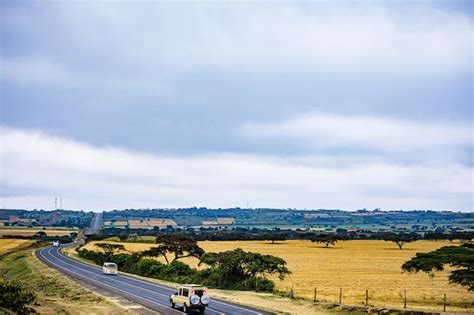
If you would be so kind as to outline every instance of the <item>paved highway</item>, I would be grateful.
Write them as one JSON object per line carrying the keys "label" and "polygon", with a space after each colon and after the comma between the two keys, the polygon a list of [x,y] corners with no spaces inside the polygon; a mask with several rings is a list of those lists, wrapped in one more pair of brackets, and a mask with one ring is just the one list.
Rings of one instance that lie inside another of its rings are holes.
{"label": "paved highway", "polygon": [[87,235],[91,235],[96,233],[100,228],[102,224],[102,213],[94,213],[94,215],[92,219],[91,226],[87,229],[85,234]]}
{"label": "paved highway", "polygon": [[[36,251],[37,257],[48,265],[61,271],[73,277],[121,296],[164,314],[184,314],[180,309],[171,309],[168,296],[177,290],[172,288],[139,279],[122,274],[115,276],[107,275],[103,275],[101,268],[88,265],[65,256],[59,251],[60,247],[49,247]],[[210,306],[205,310],[206,314],[247,314],[251,315],[264,314],[269,314],[246,307],[214,299],[213,300],[211,295],[211,301]]]}

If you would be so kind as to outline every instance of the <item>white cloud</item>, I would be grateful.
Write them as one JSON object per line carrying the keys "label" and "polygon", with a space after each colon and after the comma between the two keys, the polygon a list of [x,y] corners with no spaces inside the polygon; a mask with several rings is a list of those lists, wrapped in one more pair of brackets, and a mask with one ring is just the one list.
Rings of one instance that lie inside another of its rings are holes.
{"label": "white cloud", "polygon": [[[148,155],[116,148],[96,147],[62,138],[56,138],[37,132],[2,128],[1,169],[1,181],[3,186],[15,190],[15,196],[3,191],[0,201],[2,207],[52,208],[54,196],[63,196],[65,208],[102,210],[115,208],[146,207],[208,206],[213,207],[244,206],[247,200],[255,207],[344,208],[348,209],[381,207],[387,209],[411,209],[415,208],[434,209],[472,210],[472,167],[452,163],[417,165],[401,165],[378,162],[353,164],[342,161],[332,165],[326,161],[331,157],[280,158],[268,156],[233,154],[212,154],[184,157]],[[351,156],[346,156],[345,160],[350,161]]]}
{"label": "white cloud", "polygon": [[463,122],[413,122],[391,118],[386,118],[367,116],[347,116],[323,113],[309,112],[278,122],[256,122],[248,123],[240,129],[240,133],[250,138],[260,140],[288,140],[296,141],[307,149],[318,150],[336,149],[343,150],[362,150],[374,153],[396,154],[407,157],[411,155],[415,158],[420,154],[426,157],[430,160],[443,158],[451,159],[465,152],[466,148],[474,146],[473,130],[471,124]]}

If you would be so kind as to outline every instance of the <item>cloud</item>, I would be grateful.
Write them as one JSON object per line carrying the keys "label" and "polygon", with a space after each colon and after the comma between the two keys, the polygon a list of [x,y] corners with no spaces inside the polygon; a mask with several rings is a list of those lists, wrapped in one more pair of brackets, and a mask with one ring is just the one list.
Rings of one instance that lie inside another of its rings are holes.
{"label": "cloud", "polygon": [[311,151],[320,150],[327,151],[333,149],[349,151],[354,150],[376,154],[396,155],[398,159],[402,157],[416,159],[421,155],[428,160],[439,159],[451,159],[455,157],[464,157],[474,145],[474,139],[472,131],[472,124],[464,122],[430,121],[424,122],[403,120],[371,116],[351,116],[312,112],[308,112],[279,122],[253,122],[245,124],[240,128],[239,132],[247,137],[256,141],[282,141],[286,143],[296,142],[301,146]]}
{"label": "cloud", "polygon": [[[472,36],[470,16],[454,11],[445,11],[430,3],[392,7],[371,4],[354,6],[341,4],[329,6],[322,3],[301,4],[289,3],[258,4],[242,3],[194,3],[188,4],[154,3],[53,3],[6,7],[3,14],[4,32],[12,37],[11,31],[15,31],[14,40],[5,41],[12,52],[20,41],[22,50],[13,54],[18,58],[14,68],[6,72],[12,80],[24,78],[23,70],[32,64],[37,69],[35,58],[43,58],[42,66],[49,66],[58,60],[75,71],[77,76],[94,75],[98,71],[112,75],[118,73],[140,78],[154,76],[172,78],[203,71],[242,72],[256,75],[282,73],[320,73],[328,75],[354,73],[362,74],[397,75],[412,77],[472,73]],[[56,81],[63,79],[63,73],[53,68],[49,78]],[[45,32],[49,35],[39,41],[37,34]],[[62,43],[65,37],[69,40],[67,45]]]}
{"label": "cloud", "polygon": [[164,156],[145,154],[112,147],[97,147],[64,138],[53,137],[39,132],[2,128],[1,169],[2,194],[0,200],[2,207],[52,208],[54,196],[63,196],[65,208],[101,210],[115,208],[201,206],[218,207],[245,206],[247,199],[253,207],[343,208],[348,209],[360,208],[411,209],[415,208],[432,209],[472,210],[472,167],[454,163],[415,165],[402,165],[379,162],[352,164],[344,164],[353,157],[347,156],[332,164],[330,156],[310,156],[291,159],[265,155],[223,154],[205,154],[190,156]]}

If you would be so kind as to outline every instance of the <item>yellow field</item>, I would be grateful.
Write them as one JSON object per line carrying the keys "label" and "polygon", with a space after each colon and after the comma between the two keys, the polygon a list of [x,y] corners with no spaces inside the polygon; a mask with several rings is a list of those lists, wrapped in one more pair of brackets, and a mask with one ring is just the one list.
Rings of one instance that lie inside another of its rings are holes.
{"label": "yellow field", "polygon": [[9,228],[7,229],[0,229],[0,236],[5,235],[13,235],[30,236],[35,234],[40,231],[46,232],[45,233],[49,236],[59,236],[68,235],[72,232],[79,232],[75,230],[66,230],[54,229],[46,230],[30,228],[28,229],[13,229]]}
{"label": "yellow field", "polygon": [[[381,241],[344,241],[329,249],[308,241],[287,241],[272,245],[268,242],[250,241],[230,241],[214,242],[200,242],[200,247],[209,252],[215,252],[238,248],[250,251],[278,256],[286,260],[292,274],[283,281],[274,279],[278,289],[287,292],[293,287],[297,296],[312,299],[316,287],[318,293],[317,298],[322,301],[329,302],[337,302],[339,298],[339,287],[343,290],[343,304],[363,305],[365,298],[365,290],[369,289],[369,304],[379,306],[402,307],[404,289],[407,293],[407,304],[409,308],[437,310],[442,310],[442,296],[447,293],[448,311],[474,312],[474,294],[459,286],[449,284],[447,278],[448,272],[437,273],[435,278],[423,273],[415,274],[402,273],[400,268],[403,262],[411,258],[418,252],[426,252],[451,244],[446,241],[420,241],[406,245],[404,249],[400,250],[392,243]],[[154,244],[123,243],[128,250],[135,251],[147,249]],[[183,260],[193,266],[198,265],[194,259]],[[89,248],[94,246],[90,243]]]}
{"label": "yellow field", "polygon": [[30,242],[30,240],[10,239],[0,239],[0,254],[7,252],[29,242]]}

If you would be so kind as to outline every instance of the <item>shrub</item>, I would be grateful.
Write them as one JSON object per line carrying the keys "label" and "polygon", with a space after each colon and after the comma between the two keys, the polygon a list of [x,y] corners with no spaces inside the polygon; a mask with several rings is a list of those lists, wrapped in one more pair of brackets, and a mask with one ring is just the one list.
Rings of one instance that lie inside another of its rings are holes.
{"label": "shrub", "polygon": [[31,292],[17,283],[4,280],[0,280],[0,307],[15,312],[19,314],[27,314],[31,312],[31,310],[28,305],[34,302],[36,298],[35,294]]}

